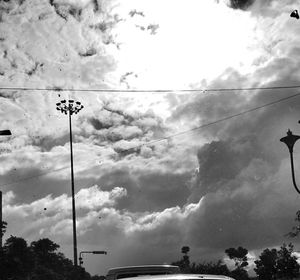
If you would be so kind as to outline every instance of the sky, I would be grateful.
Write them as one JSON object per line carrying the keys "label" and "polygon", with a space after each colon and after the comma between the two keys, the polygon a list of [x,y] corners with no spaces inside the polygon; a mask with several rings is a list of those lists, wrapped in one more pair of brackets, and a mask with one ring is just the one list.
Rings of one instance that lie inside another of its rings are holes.
{"label": "sky", "polygon": [[[299,239],[285,236],[295,224],[294,218],[300,204],[300,199],[292,184],[288,149],[279,140],[290,128],[296,135],[299,130],[299,89],[258,89],[269,87],[296,86],[300,85],[300,22],[290,16],[291,11],[300,7],[290,0],[247,1],[203,0],[125,0],[12,0],[0,2],[0,99],[1,129],[10,129],[13,136],[0,136],[0,188],[3,193],[3,219],[9,224],[4,240],[11,235],[23,237],[29,242],[43,238],[49,238],[60,245],[60,249],[68,258],[73,259],[69,129],[67,117],[56,110],[55,104],[64,99],[73,99],[82,103],[84,107],[79,114],[72,116],[78,252],[92,250],[106,250],[108,255],[84,255],[84,267],[92,274],[105,275],[108,269],[115,266],[170,263],[181,259],[181,246],[189,246],[191,262],[226,260],[224,252],[226,248],[242,246],[249,250],[249,256],[255,258],[266,248],[273,248],[292,241],[296,251],[300,251]],[[296,174],[300,155],[296,144],[294,153]],[[257,90],[232,90],[254,88]],[[211,89],[232,89],[224,91]]]}

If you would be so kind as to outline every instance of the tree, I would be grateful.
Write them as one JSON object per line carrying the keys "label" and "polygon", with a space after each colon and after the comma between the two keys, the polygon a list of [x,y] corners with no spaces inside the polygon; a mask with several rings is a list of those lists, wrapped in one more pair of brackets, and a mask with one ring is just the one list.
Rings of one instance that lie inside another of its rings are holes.
{"label": "tree", "polygon": [[181,252],[186,255],[187,255],[187,254],[190,250],[189,246],[184,246],[181,248]]}
{"label": "tree", "polygon": [[289,245],[283,244],[280,248],[280,250],[272,249],[265,249],[260,256],[258,260],[255,261],[256,266],[255,271],[260,279],[264,280],[281,279],[293,279],[299,276],[300,274],[299,272],[300,266],[297,262],[297,258],[292,255],[293,251],[293,245],[290,243]]}
{"label": "tree", "polygon": [[30,246],[31,250],[33,253],[35,257],[35,262],[36,266],[41,266],[49,268],[55,270],[57,265],[57,256],[56,252],[59,247],[59,245],[53,242],[49,239],[48,238],[44,238],[37,241],[33,241]]}
{"label": "tree", "polygon": [[256,263],[256,268],[254,268],[254,270],[258,276],[258,279],[265,280],[271,280],[276,279],[277,270],[277,266],[278,252],[276,249],[271,249],[271,250],[267,248],[263,251],[259,257],[259,259],[254,261],[255,265]]}
{"label": "tree", "polygon": [[6,231],[7,226],[7,222],[3,221],[1,221],[0,224],[0,231],[1,239],[3,237]]}
{"label": "tree", "polygon": [[176,265],[180,267],[181,272],[186,273],[190,273],[191,271],[191,267],[189,257],[187,253],[191,250],[190,249],[188,246],[183,246],[181,249],[181,253],[184,254],[181,260],[176,262],[173,262],[172,265]]}
{"label": "tree", "polygon": [[24,239],[19,237],[12,236],[7,239],[3,247],[4,265],[3,263],[4,270],[2,273],[3,277],[5,274],[6,279],[12,278],[15,279],[24,279],[30,275],[32,271],[33,265],[33,258],[31,253],[27,245],[27,243]]}
{"label": "tree", "polygon": [[[92,280],[91,275],[81,267],[75,267],[72,262],[61,253],[57,251],[60,246],[47,238],[41,239],[37,241],[33,241],[28,247],[26,242],[23,238],[12,236],[7,239],[3,247],[0,251],[0,279],[23,280]],[[100,279],[95,276],[93,279]]]}
{"label": "tree", "polygon": [[184,254],[182,258],[182,264],[181,268],[183,272],[188,273],[191,271],[190,266],[190,262],[189,258],[188,253],[190,250],[191,249],[187,246],[183,246],[181,249],[181,252]]}
{"label": "tree", "polygon": [[238,247],[237,249],[233,248],[226,249],[225,252],[228,256],[230,259],[234,260],[236,268],[243,268],[247,266],[248,264],[247,260],[248,260],[247,256],[248,252],[248,250],[242,247]]}
{"label": "tree", "polygon": [[49,239],[45,238],[37,241],[33,241],[30,246],[32,252],[34,256],[35,263],[34,267],[34,271],[35,279],[48,280],[61,280],[70,279],[74,280],[81,279],[81,280],[90,279],[90,275],[82,268],[75,268],[70,260],[65,257],[62,253],[56,252],[60,246]]}
{"label": "tree", "polygon": [[287,236],[292,237],[297,237],[299,235],[300,231],[300,210],[296,212],[296,216],[294,220],[295,220],[297,224],[294,226],[293,227],[291,231],[287,234]]}
{"label": "tree", "polygon": [[197,265],[195,267],[192,272],[192,273],[201,274],[213,274],[230,276],[230,272],[226,264],[223,264],[221,260],[218,260],[216,263],[212,262],[208,262],[200,263]]}
{"label": "tree", "polygon": [[229,248],[225,250],[225,252],[228,256],[231,259],[235,262],[235,266],[236,268],[231,273],[232,277],[238,279],[248,279],[249,277],[247,272],[244,268],[248,265],[248,257],[247,259],[248,250],[240,246],[237,249],[233,248]]}
{"label": "tree", "polygon": [[277,274],[278,278],[291,279],[298,277],[300,275],[299,270],[300,266],[297,262],[297,258],[294,256],[292,256],[293,250],[293,245],[290,243],[289,245],[283,244],[278,252],[277,269]]}

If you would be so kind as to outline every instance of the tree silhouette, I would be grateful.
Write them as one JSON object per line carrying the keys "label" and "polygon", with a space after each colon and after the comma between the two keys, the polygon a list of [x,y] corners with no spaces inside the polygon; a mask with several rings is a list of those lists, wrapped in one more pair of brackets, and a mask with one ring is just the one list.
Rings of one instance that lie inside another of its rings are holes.
{"label": "tree silhouette", "polygon": [[271,280],[276,279],[277,269],[277,265],[278,253],[276,249],[271,249],[271,250],[267,248],[263,251],[259,257],[259,259],[254,261],[255,265],[256,263],[256,268],[254,268],[254,270],[258,276],[258,279],[265,280]]}
{"label": "tree silhouette", "polygon": [[233,248],[229,248],[225,250],[225,252],[228,256],[231,259],[235,262],[235,266],[236,268],[231,273],[232,277],[238,279],[249,279],[247,271],[244,269],[248,264],[248,257],[247,259],[248,250],[240,246],[237,249]]}
{"label": "tree silhouette", "polygon": [[188,253],[190,250],[191,249],[187,246],[183,246],[181,249],[181,253],[185,255],[182,256],[182,259],[180,261],[174,262],[171,264],[179,266],[181,272],[186,273],[190,273],[192,270],[190,263],[190,262],[189,258]]}
{"label": "tree silhouette", "polygon": [[29,277],[30,273],[33,266],[33,259],[32,254],[27,246],[27,242],[23,238],[11,236],[6,241],[3,247],[4,265],[4,269],[2,272],[7,278],[5,279],[13,278],[20,279],[24,279],[21,277]]}
{"label": "tree silhouette", "polygon": [[248,250],[242,247],[238,247],[237,249],[233,248],[226,249],[225,252],[228,256],[230,259],[234,260],[236,268],[242,268],[248,265],[247,258]]}
{"label": "tree silhouette", "polygon": [[1,237],[3,237],[6,231],[7,226],[7,222],[3,221],[1,221],[0,224],[0,233]]}
{"label": "tree silhouette", "polygon": [[293,237],[297,237],[299,235],[300,231],[300,210],[296,212],[295,222],[296,220],[297,224],[298,225],[295,225],[292,229],[292,231],[287,234],[288,236]]}
{"label": "tree silhouette", "polygon": [[[7,280],[7,279],[16,280],[92,280],[91,276],[81,267],[75,267],[72,262],[61,253],[57,251],[60,246],[47,238],[41,239],[37,241],[33,241],[28,247],[26,242],[23,238],[12,236],[6,240],[3,248],[0,248],[0,279]],[[95,277],[92,279],[100,279]]]}
{"label": "tree silhouette", "polygon": [[280,248],[280,250],[274,249],[270,250],[266,248],[259,257],[259,259],[255,261],[256,267],[254,270],[257,274],[259,279],[265,280],[282,279],[293,279],[299,276],[299,270],[300,266],[297,262],[297,258],[292,255],[293,251],[293,245],[290,243],[289,245],[283,244]]}
{"label": "tree silhouette", "polygon": [[181,252],[186,255],[187,255],[187,254],[190,250],[189,246],[184,246],[181,248]]}
{"label": "tree silhouette", "polygon": [[299,276],[299,270],[300,266],[297,262],[297,260],[296,256],[292,256],[293,250],[293,245],[290,243],[289,245],[283,244],[278,252],[277,269],[277,274],[278,278],[291,279],[293,279]]}
{"label": "tree silhouette", "polygon": [[215,262],[208,262],[200,263],[195,266],[192,271],[192,273],[203,274],[213,274],[230,276],[231,274],[228,268],[225,264],[224,265],[220,259],[219,261]]}

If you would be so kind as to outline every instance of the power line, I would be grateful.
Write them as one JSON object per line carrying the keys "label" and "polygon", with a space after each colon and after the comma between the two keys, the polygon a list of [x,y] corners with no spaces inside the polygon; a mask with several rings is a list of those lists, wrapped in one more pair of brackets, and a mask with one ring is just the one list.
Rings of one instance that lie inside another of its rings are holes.
{"label": "power line", "polygon": [[296,89],[300,88],[300,85],[296,85],[294,86],[284,86],[262,87],[228,88],[214,88],[192,89],[82,89],[70,88],[50,87],[46,88],[24,87],[0,87],[0,90],[17,91],[49,91],[62,92],[66,91],[75,92],[86,92],[119,93],[152,93],[187,92],[214,92],[237,91],[245,91],[264,90],[268,90],[291,89]]}
{"label": "power line", "polygon": [[[142,148],[143,146],[147,146],[155,144],[162,141],[168,140],[172,138],[177,137],[184,134],[190,133],[197,130],[219,123],[250,113],[266,107],[274,105],[285,101],[296,97],[300,96],[300,93],[298,93],[293,95],[286,97],[267,103],[263,105],[252,108],[220,119],[195,127],[191,129],[187,130],[174,134],[164,137],[148,142],[147,143],[138,145],[134,147],[123,150],[122,151],[121,153],[123,153],[136,150]],[[67,166],[69,167],[58,168],[60,169],[54,169],[50,171],[41,173],[40,174],[24,178],[20,180],[18,180],[4,184],[0,185],[0,187],[7,186],[7,185],[16,184],[23,181],[28,180],[42,176],[51,173],[66,169],[71,167]]]}
{"label": "power line", "polygon": [[247,114],[260,109],[280,103],[287,100],[295,97],[300,96],[300,93],[298,93],[293,95],[279,99],[269,103],[246,110],[242,112],[219,119],[212,122],[207,123],[200,126],[195,127],[191,129],[187,130],[158,139],[148,142],[149,143],[139,145],[135,147],[124,150],[124,152],[136,149],[138,149],[144,146],[148,146],[153,144],[179,136],[185,134],[213,125],[239,116]]}
{"label": "power line", "polygon": [[0,187],[16,184],[20,182],[21,182],[29,180],[40,177],[44,175],[48,174],[62,170],[63,170],[71,167],[69,166],[67,167],[66,167],[55,169],[45,172],[43,172],[39,174],[23,178],[21,180],[17,180],[13,181],[0,185]]}

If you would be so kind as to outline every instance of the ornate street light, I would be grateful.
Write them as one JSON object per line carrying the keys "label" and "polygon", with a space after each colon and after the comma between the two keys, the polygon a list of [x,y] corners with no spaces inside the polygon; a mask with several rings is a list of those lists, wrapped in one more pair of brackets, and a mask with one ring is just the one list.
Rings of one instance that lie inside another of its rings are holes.
{"label": "ornate street light", "polygon": [[288,130],[287,134],[288,135],[280,139],[280,141],[286,144],[288,148],[290,153],[291,167],[293,184],[297,192],[300,194],[300,191],[296,183],[295,176],[294,166],[293,155],[293,148],[296,141],[300,139],[300,136],[296,135],[293,134],[291,130]]}
{"label": "ornate street light", "polygon": [[107,255],[107,251],[81,251],[79,255],[79,263],[81,267],[83,263],[82,254],[86,253],[85,254],[89,253],[92,254],[103,254]]}
{"label": "ornate street light", "polygon": [[79,102],[74,102],[74,100],[62,100],[61,102],[57,103],[56,104],[56,109],[62,113],[70,115],[69,116],[69,121],[70,143],[71,165],[71,179],[72,201],[72,208],[73,230],[73,239],[74,261],[74,266],[77,266],[77,247],[76,226],[76,214],[75,203],[74,182],[73,160],[72,134],[72,126],[71,117],[73,114],[77,114],[84,106]]}
{"label": "ornate street light", "polygon": [[290,15],[290,17],[291,17],[295,18],[299,20],[299,17],[298,10],[294,10]]}

